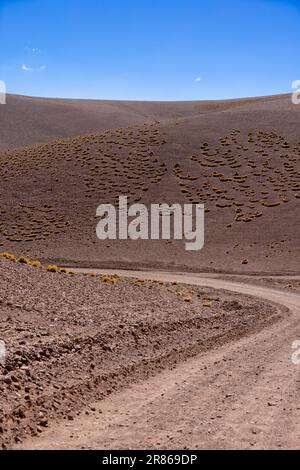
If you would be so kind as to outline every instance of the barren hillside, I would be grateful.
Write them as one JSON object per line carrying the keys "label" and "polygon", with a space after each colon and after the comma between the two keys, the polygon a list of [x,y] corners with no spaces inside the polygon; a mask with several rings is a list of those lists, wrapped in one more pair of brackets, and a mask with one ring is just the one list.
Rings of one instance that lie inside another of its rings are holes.
{"label": "barren hillside", "polygon": [[[189,269],[200,271],[216,270],[242,272],[298,272],[299,261],[300,138],[299,134],[300,108],[292,104],[288,96],[206,103],[135,103],[62,101],[9,97],[8,105],[0,108],[5,123],[1,130],[1,147],[11,147],[0,152],[1,169],[0,208],[1,212],[0,231],[1,249],[54,261],[60,264],[78,264],[88,266],[135,266]],[[191,202],[204,203],[206,208],[206,227],[205,248],[200,252],[187,253],[184,249],[184,243],[171,241],[117,241],[101,242],[96,237],[96,209],[99,204],[111,202],[116,203],[120,195],[129,195],[129,202],[158,203]],[[32,144],[24,147],[11,148],[14,141],[16,147],[27,141]],[[51,140],[56,135],[74,135],[67,138]],[[22,132],[17,131],[22,119]],[[50,140],[40,145],[33,142]]]}

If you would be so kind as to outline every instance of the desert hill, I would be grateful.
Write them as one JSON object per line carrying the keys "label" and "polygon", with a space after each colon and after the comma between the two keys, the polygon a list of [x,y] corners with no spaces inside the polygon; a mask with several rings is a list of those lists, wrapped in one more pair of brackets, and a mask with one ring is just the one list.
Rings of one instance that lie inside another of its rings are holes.
{"label": "desert hill", "polygon": [[216,101],[180,102],[150,102],[60,99],[48,99],[7,94],[7,105],[0,107],[0,148],[13,148],[51,141],[56,139],[117,128],[148,123],[192,117],[196,117],[200,115],[222,110],[229,110],[237,107],[262,106],[281,106],[285,107],[290,98],[285,96],[236,100]]}
{"label": "desert hill", "polygon": [[[0,238],[1,250],[10,251],[63,264],[93,266],[138,266],[234,272],[299,272],[300,133],[300,108],[292,104],[289,96],[284,96],[216,102],[172,103],[136,103],[54,100],[9,96],[7,105],[0,108],[1,118],[0,141],[1,183],[0,194]],[[183,242],[167,241],[118,241],[100,242],[96,237],[96,207],[102,203],[116,203],[119,195],[128,195],[130,202],[156,203],[193,202],[204,203],[206,208],[206,236],[204,249],[200,252],[186,253]]]}

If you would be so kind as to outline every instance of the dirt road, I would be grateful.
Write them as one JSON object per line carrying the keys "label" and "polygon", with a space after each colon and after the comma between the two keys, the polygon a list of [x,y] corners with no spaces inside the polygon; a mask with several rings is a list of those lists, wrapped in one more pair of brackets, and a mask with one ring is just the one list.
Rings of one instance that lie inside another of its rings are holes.
{"label": "dirt road", "polygon": [[264,287],[212,278],[202,278],[198,275],[148,272],[118,271],[122,275],[178,282],[218,288],[251,295],[284,305],[291,311],[282,321],[256,334],[198,356],[148,380],[130,387],[94,405],[93,412],[49,428],[40,437],[26,441],[20,447],[24,449],[128,449],[145,448],[149,449],[202,448],[209,449],[300,448],[300,406],[299,402],[300,366],[294,365],[291,359],[293,342],[300,338],[300,295]]}

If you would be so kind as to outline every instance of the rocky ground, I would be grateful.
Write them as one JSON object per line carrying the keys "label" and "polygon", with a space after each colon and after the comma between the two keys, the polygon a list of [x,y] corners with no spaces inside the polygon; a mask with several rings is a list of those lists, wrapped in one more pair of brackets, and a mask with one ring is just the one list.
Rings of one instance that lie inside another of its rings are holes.
{"label": "rocky ground", "polygon": [[92,403],[131,383],[152,375],[165,368],[172,368],[176,363],[196,354],[258,330],[280,318],[281,314],[279,307],[248,297],[217,291],[209,288],[159,281],[147,281],[109,276],[49,272],[45,269],[2,259],[0,263],[0,339],[5,342],[7,353],[6,366],[0,366],[0,441],[3,448],[9,448],[27,437],[39,435],[47,427],[58,420],[72,421],[83,409],[87,413],[95,413]]}

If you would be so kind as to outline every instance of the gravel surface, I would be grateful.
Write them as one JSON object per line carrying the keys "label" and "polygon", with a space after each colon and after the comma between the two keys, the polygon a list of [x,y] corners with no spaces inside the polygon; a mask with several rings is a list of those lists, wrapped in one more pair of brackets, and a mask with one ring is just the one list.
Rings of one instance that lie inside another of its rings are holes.
{"label": "gravel surface", "polygon": [[0,339],[5,341],[8,354],[5,367],[0,366],[0,391],[1,401],[0,424],[0,440],[2,447],[6,448],[21,442],[25,437],[38,435],[52,423],[62,419],[70,421],[90,404],[134,382],[155,374],[160,370],[172,368],[178,362],[242,336],[261,329],[281,317],[280,309],[265,302],[212,289],[163,281],[147,281],[109,276],[55,273],[10,261],[0,260]]}

